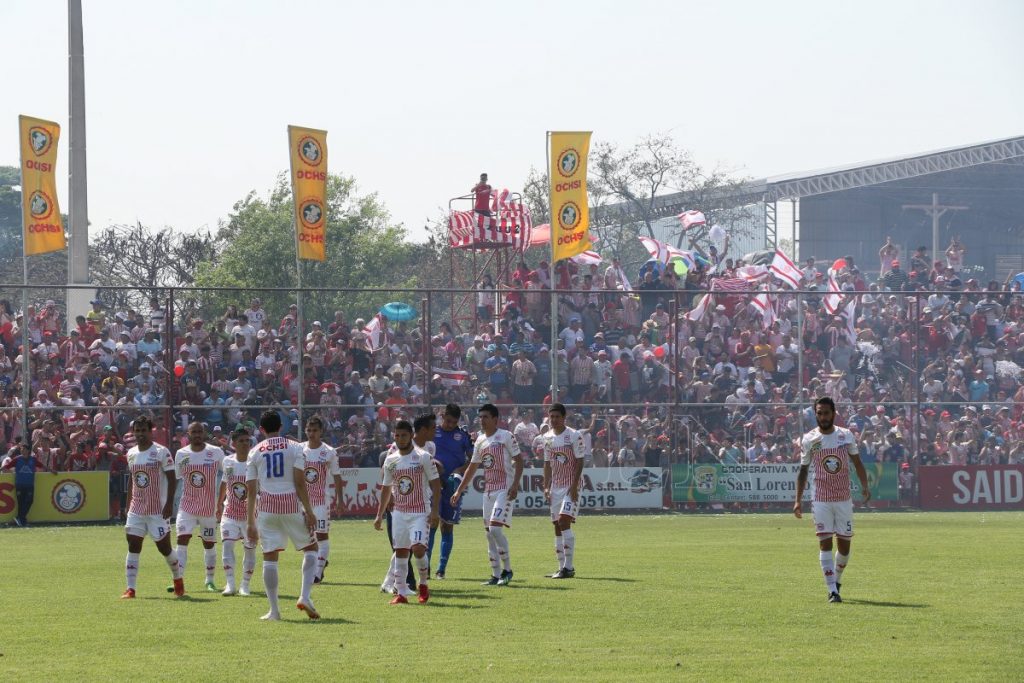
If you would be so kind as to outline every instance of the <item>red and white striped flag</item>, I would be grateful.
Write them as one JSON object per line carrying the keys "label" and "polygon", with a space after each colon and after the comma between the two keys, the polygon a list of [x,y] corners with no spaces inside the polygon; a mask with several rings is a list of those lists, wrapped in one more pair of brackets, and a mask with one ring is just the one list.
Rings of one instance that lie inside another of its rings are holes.
{"label": "red and white striped flag", "polygon": [[856,345],[856,331],[855,327],[856,317],[856,311],[857,297],[851,297],[850,301],[846,306],[844,314],[846,316],[847,332],[851,345]]}
{"label": "red and white striped flag", "polygon": [[431,367],[433,374],[440,375],[443,386],[450,387],[460,386],[468,382],[470,375],[468,371],[445,368]]}
{"label": "red and white striped flag", "polygon": [[762,324],[764,329],[769,329],[776,320],[776,316],[772,300],[770,296],[767,292],[760,292],[753,298],[752,303],[758,310],[762,317]]}
{"label": "red and white striped flag", "polygon": [[366,344],[368,349],[371,353],[382,348],[383,327],[380,314],[378,313],[364,326],[363,331],[366,335]]}
{"label": "red and white striped flag", "polygon": [[571,258],[576,264],[588,266],[591,265],[600,265],[603,261],[602,257],[595,251],[587,250]]}
{"label": "red and white striped flag", "polygon": [[683,212],[677,216],[681,223],[683,230],[686,231],[692,227],[704,225],[706,224],[706,217],[700,210],[689,210]]}
{"label": "red and white striped flag", "polygon": [[720,278],[722,277],[711,280],[711,291],[736,292],[744,292],[751,290],[751,283],[745,279],[739,278]]}
{"label": "red and white striped flag", "polygon": [[639,236],[640,240],[652,258],[662,263],[667,264],[672,257],[686,257],[686,253],[682,250],[655,239],[647,237]]}
{"label": "red and white striped flag", "polygon": [[803,276],[802,272],[780,249],[776,249],[774,257],[771,266],[771,271],[780,281],[794,289],[798,289]]}
{"label": "red and white striped flag", "polygon": [[828,279],[828,290],[829,294],[824,298],[824,305],[827,312],[831,315],[835,315],[838,309],[842,299],[841,290],[837,280],[834,275],[830,275]]}
{"label": "red and white striped flag", "polygon": [[770,275],[769,267],[762,265],[751,265],[742,267],[735,269],[735,274],[739,277],[753,283],[761,282],[763,280],[767,279]]}
{"label": "red and white striped flag", "polygon": [[696,306],[691,311],[686,314],[687,318],[692,321],[700,321],[707,313],[713,302],[713,296],[709,293],[702,295]]}

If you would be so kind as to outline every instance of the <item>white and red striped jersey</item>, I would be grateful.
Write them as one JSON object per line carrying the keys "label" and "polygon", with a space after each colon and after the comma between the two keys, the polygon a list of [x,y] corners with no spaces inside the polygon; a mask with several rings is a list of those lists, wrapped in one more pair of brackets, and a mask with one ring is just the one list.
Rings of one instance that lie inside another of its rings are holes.
{"label": "white and red striped jersey", "polygon": [[226,486],[226,493],[224,506],[223,517],[240,522],[245,522],[247,517],[246,502],[247,497],[246,478],[246,470],[247,462],[239,462],[235,454],[224,457],[223,464],[223,481]]}
{"label": "white and red striped jersey", "polygon": [[136,446],[131,447],[127,454],[128,467],[132,478],[132,494],[129,512],[138,515],[162,515],[167,493],[167,481],[164,473],[175,469],[173,459],[169,450],[165,447],[154,442],[148,449],[141,450]]}
{"label": "white and red striped jersey", "polygon": [[205,444],[201,451],[194,451],[190,445],[178,450],[174,459],[177,478],[181,483],[182,493],[179,505],[179,511],[200,517],[210,517],[216,514],[217,475],[221,470],[225,455],[221,448]]}
{"label": "white and red striped jersey", "polygon": [[333,485],[334,477],[340,473],[336,451],[328,445],[323,443],[315,449],[310,447],[308,442],[304,442],[302,446],[305,459],[305,468],[304,472],[311,505],[315,507],[325,505],[327,501],[327,489]]}
{"label": "white and red striped jersey", "polygon": [[508,489],[512,482],[514,474],[514,466],[513,459],[520,457],[520,449],[517,441],[509,430],[497,429],[490,437],[481,432],[475,442],[474,451],[471,462],[477,463],[484,472],[485,482],[485,489],[488,493]]}
{"label": "white and red striped jersey", "polygon": [[572,428],[566,426],[560,435],[550,431],[543,436],[543,461],[550,464],[551,472],[551,480],[550,485],[552,489],[569,489],[575,480],[577,463],[585,458],[586,446],[582,433]]}
{"label": "white and red striped jersey", "polygon": [[294,484],[294,470],[304,471],[305,465],[302,444],[283,437],[271,437],[261,442],[250,452],[246,470],[246,481],[258,481],[259,496],[257,502],[257,511],[262,512],[280,514],[296,513],[300,511],[300,504]]}
{"label": "white and red striped jersey", "polygon": [[413,513],[427,513],[431,501],[430,482],[439,478],[436,467],[429,453],[414,445],[410,453],[403,455],[396,451],[386,457],[383,467],[383,486],[392,486],[394,512]]}
{"label": "white and red striped jersey", "polygon": [[830,434],[822,434],[819,428],[815,428],[803,436],[801,443],[801,465],[810,466],[813,482],[814,500],[821,502],[833,502],[851,500],[851,487],[849,455],[859,455],[857,443],[852,433],[847,429],[835,426]]}

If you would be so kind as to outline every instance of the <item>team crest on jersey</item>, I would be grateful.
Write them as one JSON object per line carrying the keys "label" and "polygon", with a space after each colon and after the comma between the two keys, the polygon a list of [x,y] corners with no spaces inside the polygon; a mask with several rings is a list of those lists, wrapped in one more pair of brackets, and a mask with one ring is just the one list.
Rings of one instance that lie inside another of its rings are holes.
{"label": "team crest on jersey", "polygon": [[137,487],[142,488],[146,488],[151,484],[149,473],[142,471],[135,473],[134,483]]}
{"label": "team crest on jersey", "polygon": [[414,483],[412,478],[407,476],[403,476],[398,479],[397,484],[398,492],[402,495],[408,495],[412,493],[414,489]]}
{"label": "team crest on jersey", "polygon": [[319,474],[316,468],[309,467],[304,470],[304,475],[306,482],[311,484],[316,482],[319,478]]}
{"label": "team crest on jersey", "polygon": [[194,487],[198,488],[202,488],[206,482],[206,478],[204,473],[200,471],[195,471],[190,474],[189,479],[190,484]]}
{"label": "team crest on jersey", "polygon": [[560,452],[555,454],[554,460],[559,463],[565,463],[568,459],[565,453]]}
{"label": "team crest on jersey", "polygon": [[232,484],[231,488],[232,494],[237,500],[241,501],[245,501],[247,497],[247,489],[245,484],[240,482]]}
{"label": "team crest on jersey", "polygon": [[482,457],[481,462],[481,467],[484,469],[491,469],[494,465],[494,459],[493,455],[489,453],[485,453]]}
{"label": "team crest on jersey", "polygon": [[841,460],[836,455],[829,455],[823,459],[822,464],[826,471],[832,474],[834,474],[840,470],[842,466]]}
{"label": "team crest on jersey", "polygon": [[225,467],[225,476],[228,477],[233,476],[234,470],[234,469],[233,465],[229,465]]}
{"label": "team crest on jersey", "polygon": [[816,452],[822,448],[822,444],[820,440],[819,440],[812,443],[809,449],[810,452],[812,453]]}

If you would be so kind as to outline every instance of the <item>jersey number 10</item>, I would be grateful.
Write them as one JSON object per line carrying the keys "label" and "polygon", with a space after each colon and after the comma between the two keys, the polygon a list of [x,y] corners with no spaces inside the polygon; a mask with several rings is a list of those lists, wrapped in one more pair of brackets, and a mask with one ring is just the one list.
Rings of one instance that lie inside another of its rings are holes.
{"label": "jersey number 10", "polygon": [[271,453],[264,453],[263,456],[265,460],[266,468],[266,473],[268,478],[280,478],[284,476],[283,452],[275,452]]}

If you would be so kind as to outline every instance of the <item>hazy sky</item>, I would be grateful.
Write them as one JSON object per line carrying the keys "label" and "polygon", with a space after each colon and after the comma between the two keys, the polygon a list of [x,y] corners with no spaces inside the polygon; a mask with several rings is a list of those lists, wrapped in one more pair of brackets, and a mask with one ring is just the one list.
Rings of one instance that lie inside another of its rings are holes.
{"label": "hazy sky", "polygon": [[[1024,3],[1019,0],[840,2],[668,2],[576,0],[495,3],[429,2],[198,1],[84,0],[90,220],[94,227],[133,222],[191,230],[216,225],[249,190],[267,191],[288,164],[286,126],[294,124],[327,129],[331,170],[356,176],[361,192],[377,192],[395,217],[417,238],[426,219],[488,171],[493,185],[519,188],[531,165],[544,167],[546,130],[594,130],[595,138],[629,144],[648,133],[667,130],[703,164],[722,163],[754,177],[779,174],[1024,134]],[[62,0],[1,0],[0,5],[0,122],[0,164],[18,164],[17,115],[23,113],[56,120],[64,126],[57,173],[67,174],[67,60],[66,3]],[[67,209],[66,181],[60,204]]]}

